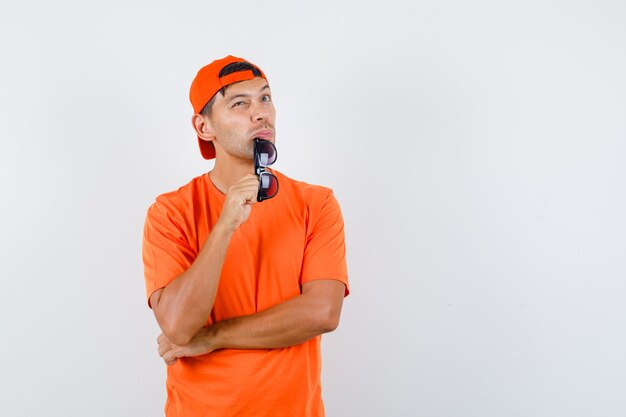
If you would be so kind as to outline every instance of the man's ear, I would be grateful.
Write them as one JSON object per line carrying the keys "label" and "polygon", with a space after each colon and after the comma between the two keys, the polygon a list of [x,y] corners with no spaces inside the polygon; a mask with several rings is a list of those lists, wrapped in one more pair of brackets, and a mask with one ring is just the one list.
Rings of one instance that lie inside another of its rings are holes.
{"label": "man's ear", "polygon": [[198,114],[193,114],[191,121],[193,126],[199,138],[206,141],[211,141],[215,138],[212,127],[211,123],[208,117]]}

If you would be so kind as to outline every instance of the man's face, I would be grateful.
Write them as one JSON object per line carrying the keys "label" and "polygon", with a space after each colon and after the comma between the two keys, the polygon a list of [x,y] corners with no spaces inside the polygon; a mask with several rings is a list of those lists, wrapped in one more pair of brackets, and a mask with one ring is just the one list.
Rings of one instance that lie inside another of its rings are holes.
{"label": "man's face", "polygon": [[240,82],[228,86],[224,96],[218,93],[212,108],[210,123],[214,137],[213,141],[219,158],[220,153],[225,153],[233,157],[249,160],[253,160],[253,139],[257,137],[275,142],[275,109],[272,102],[271,93],[267,81],[259,76],[254,79]]}

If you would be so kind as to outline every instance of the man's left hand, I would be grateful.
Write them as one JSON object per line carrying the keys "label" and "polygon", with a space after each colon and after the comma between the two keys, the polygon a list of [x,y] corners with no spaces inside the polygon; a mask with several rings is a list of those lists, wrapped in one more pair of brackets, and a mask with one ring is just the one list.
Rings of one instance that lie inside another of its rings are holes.
{"label": "man's left hand", "polygon": [[170,342],[164,334],[160,334],[157,339],[158,347],[158,353],[163,359],[166,365],[173,365],[180,357],[189,357],[198,356],[212,352],[216,348],[211,345],[211,337],[210,328],[204,327],[195,335],[187,345],[183,346],[176,345]]}

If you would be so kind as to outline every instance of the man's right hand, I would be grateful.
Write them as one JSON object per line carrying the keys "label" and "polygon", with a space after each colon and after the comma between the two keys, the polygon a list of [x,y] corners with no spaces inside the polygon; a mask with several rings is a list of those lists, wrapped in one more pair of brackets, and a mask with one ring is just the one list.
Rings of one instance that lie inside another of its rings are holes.
{"label": "man's right hand", "polygon": [[253,174],[248,174],[228,189],[225,202],[219,218],[218,223],[227,229],[233,232],[242,224],[247,220],[250,214],[252,204],[256,203],[259,183],[258,177]]}

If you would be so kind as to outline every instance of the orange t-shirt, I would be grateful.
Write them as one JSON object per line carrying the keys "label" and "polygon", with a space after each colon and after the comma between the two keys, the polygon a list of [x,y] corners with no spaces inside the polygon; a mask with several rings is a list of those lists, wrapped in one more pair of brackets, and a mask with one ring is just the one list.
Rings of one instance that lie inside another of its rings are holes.
{"label": "orange t-shirt", "polygon": [[[230,318],[257,313],[300,294],[302,283],[318,279],[338,279],[346,285],[346,296],[349,292],[345,254],[343,220],[339,206],[330,189],[293,180],[274,170],[279,182],[279,191],[276,197],[253,205],[249,218],[232,236],[223,265],[217,294],[213,309],[207,320],[208,325]],[[304,343],[287,348],[250,350],[222,349],[203,356],[179,359],[174,365],[167,367],[167,401],[165,409],[167,417],[219,416],[258,417],[269,416],[324,417],[320,380],[321,366],[320,335]],[[204,173],[176,191],[160,195],[148,210],[144,231],[143,256],[148,299],[155,290],[166,286],[191,265],[219,217],[226,196],[214,186],[208,175]]]}

